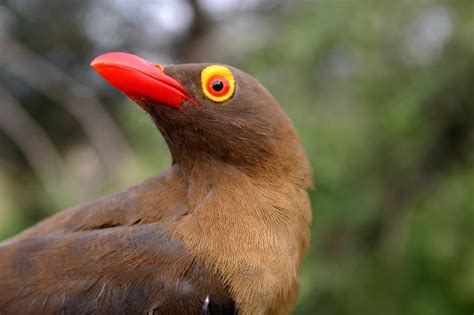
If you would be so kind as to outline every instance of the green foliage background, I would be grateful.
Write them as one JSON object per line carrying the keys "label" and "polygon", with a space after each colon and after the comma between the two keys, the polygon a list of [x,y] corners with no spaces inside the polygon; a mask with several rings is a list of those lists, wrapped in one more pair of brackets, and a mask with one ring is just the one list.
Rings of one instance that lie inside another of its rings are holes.
{"label": "green foliage background", "polygon": [[[301,272],[301,296],[294,314],[471,314],[474,310],[474,113],[474,1],[246,1],[241,3],[226,1],[182,1],[171,9],[192,11],[194,18],[177,33],[150,41],[154,34],[142,36],[148,20],[138,18],[132,9],[128,18],[102,4],[116,5],[111,0],[101,4],[118,24],[112,28],[102,25],[114,40],[102,43],[92,36],[85,22],[98,4],[86,1],[49,1],[30,1],[0,1],[0,15],[8,26],[0,37],[0,52],[13,39],[96,92],[126,141],[127,151],[118,151],[121,159],[113,165],[95,156],[84,131],[58,103],[30,84],[5,62],[0,64],[0,83],[45,131],[64,159],[69,173],[76,174],[90,173],[94,175],[79,177],[79,190],[60,185],[52,179],[53,192],[49,194],[14,139],[0,132],[0,238],[8,237],[61,208],[124,188],[168,168],[169,156],[165,145],[149,120],[140,110],[89,73],[88,62],[95,55],[106,50],[122,50],[146,54],[158,61],[181,62],[214,61],[236,65],[257,77],[280,102],[298,129],[314,170],[315,188],[310,192],[313,208],[312,245]],[[155,9],[171,4],[166,1],[155,1]]]}

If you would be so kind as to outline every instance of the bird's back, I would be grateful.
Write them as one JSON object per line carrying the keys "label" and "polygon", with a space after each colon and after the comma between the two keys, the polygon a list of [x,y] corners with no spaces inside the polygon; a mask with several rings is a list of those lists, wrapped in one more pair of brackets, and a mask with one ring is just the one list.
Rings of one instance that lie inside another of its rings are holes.
{"label": "bird's back", "polygon": [[215,314],[233,314],[235,310],[227,289],[217,275],[190,253],[181,242],[169,233],[169,224],[186,214],[185,192],[178,175],[173,170],[128,190],[83,206],[68,209],[44,221],[14,238],[0,245],[0,314],[49,313],[141,313],[146,312],[164,314],[199,314],[208,297],[208,310]]}

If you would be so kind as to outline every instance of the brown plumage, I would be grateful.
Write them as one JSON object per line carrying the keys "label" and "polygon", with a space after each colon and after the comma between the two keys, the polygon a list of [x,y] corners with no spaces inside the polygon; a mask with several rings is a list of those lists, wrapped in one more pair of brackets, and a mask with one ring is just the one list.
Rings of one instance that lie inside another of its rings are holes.
{"label": "brown plumage", "polygon": [[[172,166],[167,172],[120,193],[60,212],[9,240],[0,243],[0,314],[53,313],[123,313],[200,314],[207,296],[210,300],[206,311],[214,314],[286,314],[295,302],[298,292],[296,274],[309,242],[310,206],[306,190],[310,185],[310,168],[299,140],[291,123],[272,96],[252,76],[232,67],[226,67],[231,73],[230,81],[235,80],[235,90],[229,90],[228,99],[217,101],[203,93],[204,68],[227,76],[227,72],[208,64],[191,64],[166,66],[163,73],[157,73],[145,62],[131,55],[114,53],[98,57],[93,66],[111,83],[135,100],[152,118],[168,144],[172,157]],[[219,94],[221,76],[212,76],[212,93]],[[174,88],[167,91],[163,84]]]}

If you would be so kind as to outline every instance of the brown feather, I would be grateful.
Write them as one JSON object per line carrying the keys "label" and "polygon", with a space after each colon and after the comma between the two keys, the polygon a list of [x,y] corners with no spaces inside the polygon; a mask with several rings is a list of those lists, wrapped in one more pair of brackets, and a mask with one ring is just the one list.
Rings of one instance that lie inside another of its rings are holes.
{"label": "brown feather", "polygon": [[144,100],[137,100],[151,116],[170,148],[173,164],[168,172],[118,194],[61,212],[0,245],[0,310],[1,314],[18,312],[117,313],[155,312],[166,314],[198,314],[206,296],[210,296],[211,314],[232,313],[236,310],[241,314],[287,314],[298,296],[297,271],[309,244],[310,204],[306,190],[311,186],[311,171],[301,144],[291,123],[272,96],[252,77],[230,66],[238,87],[233,99],[221,104],[216,104],[206,99],[200,90],[199,75],[205,64],[166,66],[165,72],[178,81],[196,98],[200,105],[185,104],[178,109]]}

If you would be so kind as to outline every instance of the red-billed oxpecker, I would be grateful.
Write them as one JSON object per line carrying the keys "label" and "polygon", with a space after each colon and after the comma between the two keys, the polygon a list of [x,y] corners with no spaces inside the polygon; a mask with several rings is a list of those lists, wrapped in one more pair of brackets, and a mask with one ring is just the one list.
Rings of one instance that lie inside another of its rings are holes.
{"label": "red-billed oxpecker", "polygon": [[276,101],[264,87],[251,76],[233,67],[217,64],[187,64],[163,66],[151,63],[131,54],[115,52],[101,55],[90,64],[102,77],[137,103],[149,114],[166,141],[172,156],[172,164],[169,170],[138,185],[113,195],[59,212],[20,234],[0,244],[0,314],[140,314],[288,314],[298,295],[297,272],[308,245],[311,213],[307,190],[311,183],[310,167],[301,144],[291,123]]}

